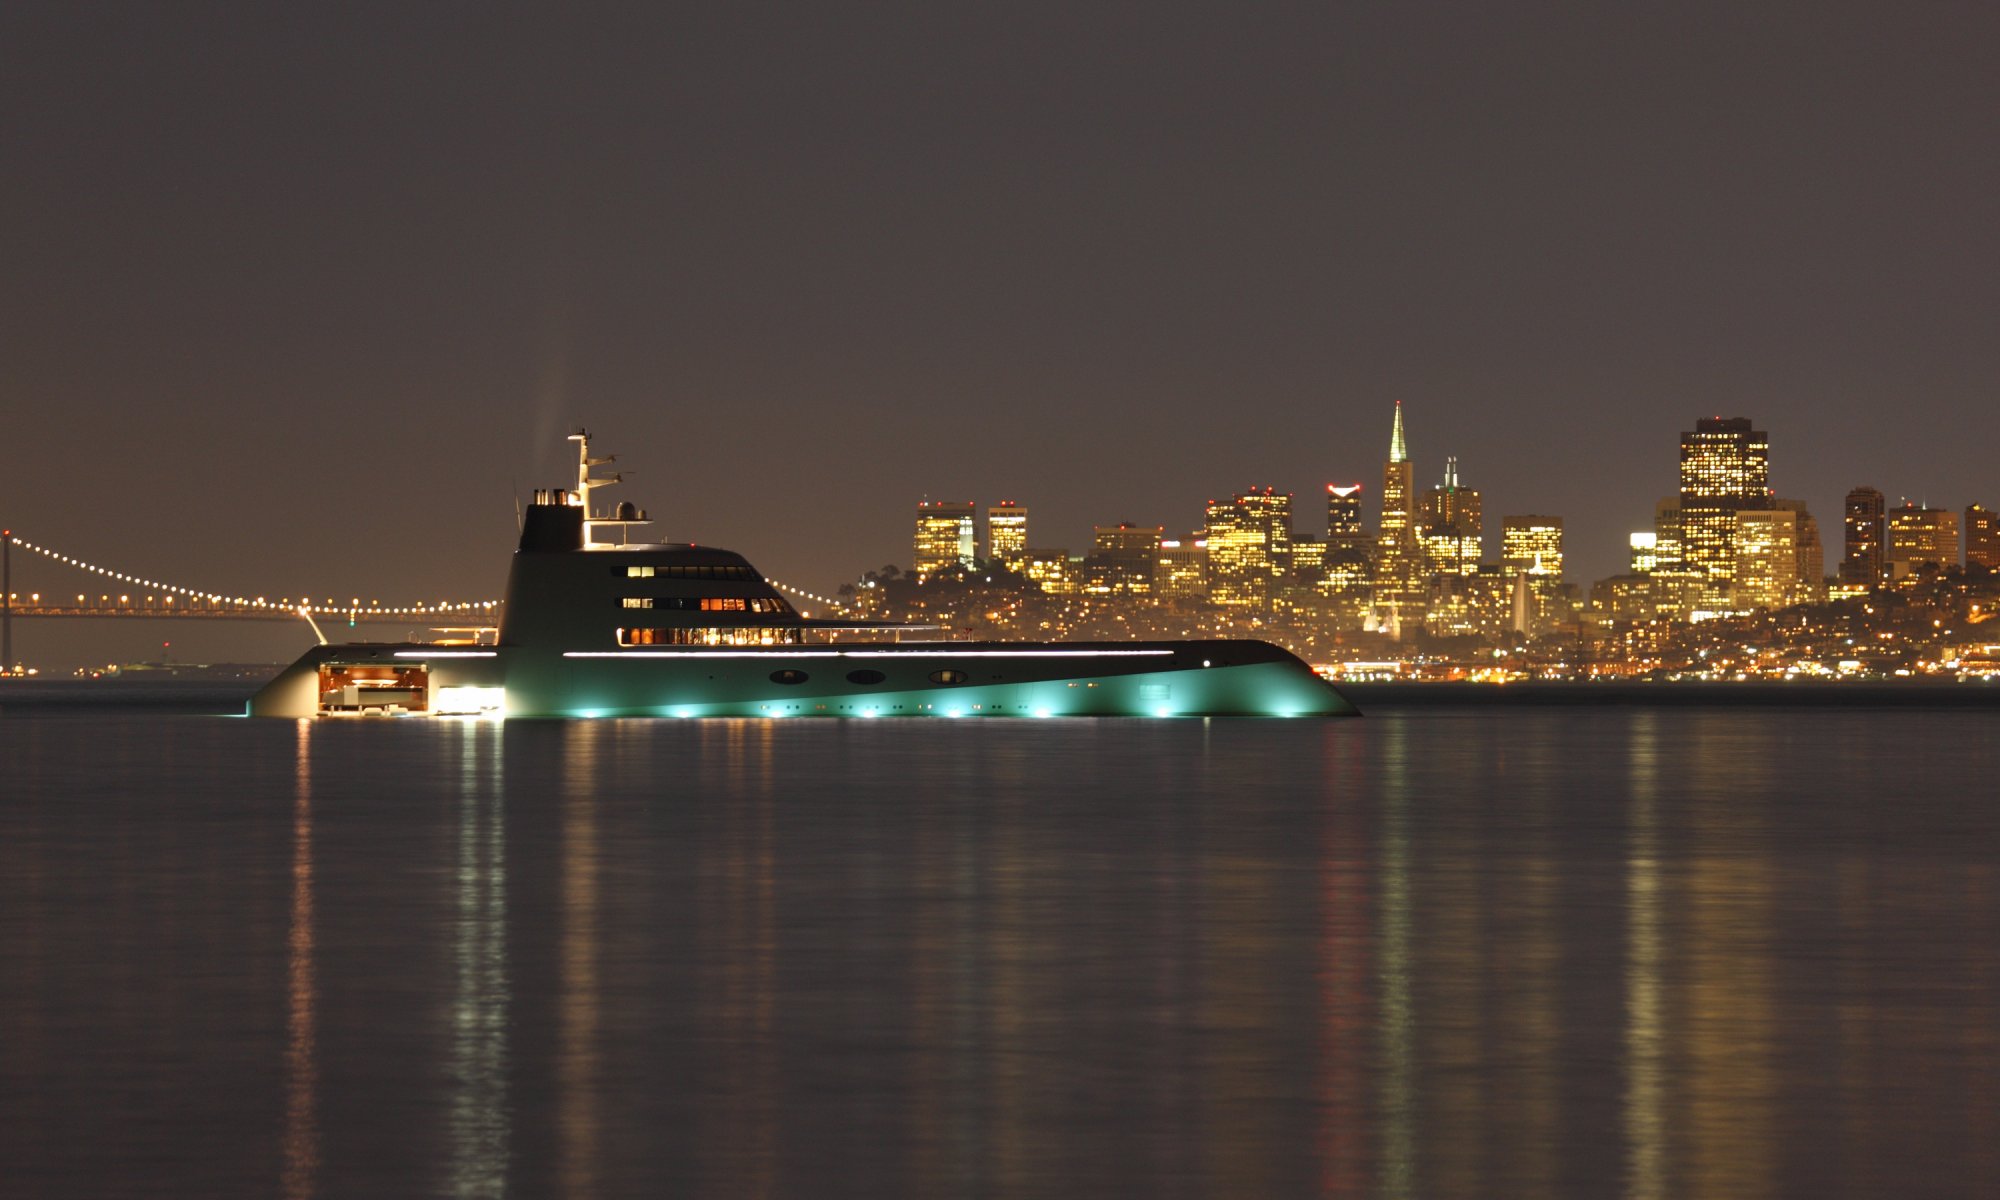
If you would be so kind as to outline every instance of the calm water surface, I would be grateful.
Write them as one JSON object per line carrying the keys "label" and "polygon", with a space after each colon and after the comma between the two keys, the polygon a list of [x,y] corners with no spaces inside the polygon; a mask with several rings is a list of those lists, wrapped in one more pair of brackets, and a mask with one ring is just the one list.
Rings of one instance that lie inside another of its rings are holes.
{"label": "calm water surface", "polygon": [[2000,1194],[2000,766],[1987,710],[1386,708],[1361,721],[289,723],[143,713],[10,711],[0,722],[0,1191],[8,1197],[607,1196],[1989,1196]]}

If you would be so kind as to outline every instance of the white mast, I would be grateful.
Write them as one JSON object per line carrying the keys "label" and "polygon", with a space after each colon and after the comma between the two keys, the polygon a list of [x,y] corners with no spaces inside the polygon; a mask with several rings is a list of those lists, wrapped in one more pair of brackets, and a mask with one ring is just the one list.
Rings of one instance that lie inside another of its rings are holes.
{"label": "white mast", "polygon": [[594,458],[590,456],[588,430],[580,427],[576,433],[569,435],[568,439],[579,443],[576,490],[572,493],[575,502],[584,509],[583,532],[583,543],[586,548],[594,544],[593,532],[596,525],[615,524],[624,529],[632,525],[647,523],[644,514],[640,513],[633,517],[614,515],[606,517],[595,513],[590,499],[593,489],[622,483],[622,472],[614,473],[607,477],[592,477],[591,468],[616,462],[616,454]]}

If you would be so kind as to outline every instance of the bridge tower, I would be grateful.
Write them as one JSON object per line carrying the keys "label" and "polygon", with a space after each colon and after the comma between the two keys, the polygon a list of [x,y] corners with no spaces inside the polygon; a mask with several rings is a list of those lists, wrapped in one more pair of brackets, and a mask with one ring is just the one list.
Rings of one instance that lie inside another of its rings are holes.
{"label": "bridge tower", "polygon": [[14,665],[11,628],[12,606],[11,575],[11,530],[0,530],[0,673],[10,671]]}

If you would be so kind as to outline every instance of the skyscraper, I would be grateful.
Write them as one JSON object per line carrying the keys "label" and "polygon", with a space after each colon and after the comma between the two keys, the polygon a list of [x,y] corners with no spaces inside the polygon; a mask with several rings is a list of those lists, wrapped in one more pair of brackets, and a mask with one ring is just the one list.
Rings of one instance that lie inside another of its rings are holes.
{"label": "skyscraper", "polygon": [[1654,569],[1678,569],[1683,568],[1680,501],[1679,494],[1659,499],[1655,505],[1654,530]]}
{"label": "skyscraper", "polygon": [[1766,506],[1769,498],[1769,438],[1764,431],[1753,429],[1749,418],[1698,418],[1695,430],[1682,432],[1680,448],[1680,537],[1682,562],[1702,575],[1710,599],[1727,604],[1736,565],[1734,543],[1736,512]]}
{"label": "skyscraper", "polygon": [[1778,500],[1776,505],[1798,513],[1797,564],[1799,588],[1795,603],[1823,603],[1827,598],[1827,582],[1824,557],[1824,547],[1818,523],[1802,501]]}
{"label": "skyscraper", "polygon": [[1372,544],[1366,532],[1362,513],[1361,484],[1348,485],[1328,484],[1326,553],[1321,587],[1328,591],[1343,591],[1363,585],[1370,576]]}
{"label": "skyscraper", "polygon": [[1923,507],[1907,502],[1887,514],[1887,560],[1889,577],[1893,580],[1903,580],[1924,567],[1940,568],[1957,565],[1959,561],[1959,515],[1951,510]]}
{"label": "skyscraper", "polygon": [[1190,533],[1185,538],[1161,540],[1159,562],[1155,574],[1155,590],[1158,595],[1168,598],[1184,598],[1203,597],[1209,593],[1207,537],[1201,533]]}
{"label": "skyscraper", "polygon": [[1655,531],[1636,531],[1628,535],[1628,572],[1637,575],[1650,575],[1659,564],[1658,537]]}
{"label": "skyscraper", "polygon": [[1975,503],[1964,510],[1965,562],[1968,567],[1981,567],[2000,572],[2000,513]]}
{"label": "skyscraper", "polygon": [[1460,486],[1457,457],[1448,457],[1443,482],[1426,490],[1418,502],[1418,541],[1423,553],[1424,574],[1470,575],[1477,572],[1483,548],[1482,496],[1478,490]]}
{"label": "skyscraper", "polygon": [[1098,593],[1150,594],[1153,590],[1155,572],[1159,562],[1163,528],[1158,526],[1138,526],[1122,522],[1116,525],[1094,527],[1093,550],[1085,563],[1087,590]]}
{"label": "skyscraper", "polygon": [[1339,550],[1358,550],[1365,559],[1370,546],[1362,513],[1361,484],[1337,485],[1329,483],[1327,487],[1327,542],[1330,555]]}
{"label": "skyscraper", "polygon": [[972,565],[976,554],[976,505],[972,502],[926,502],[917,505],[912,569],[919,575],[928,575],[956,565]]}
{"label": "skyscraper", "polygon": [[1385,465],[1381,517],[1378,535],[1375,576],[1377,602],[1394,614],[1416,602],[1416,583],[1421,564],[1413,518],[1413,467],[1408,458],[1400,400],[1395,404],[1390,451]]}
{"label": "skyscraper", "polygon": [[1027,547],[1027,508],[1012,501],[1004,501],[987,509],[988,557],[1011,569],[1017,569],[1022,555]]}
{"label": "skyscraper", "polygon": [[1517,515],[1503,517],[1503,565],[1509,574],[1546,575],[1560,577],[1563,573],[1563,520],[1560,516]]}
{"label": "skyscraper", "polygon": [[1736,557],[1733,606],[1743,610],[1781,608],[1824,599],[1823,556],[1817,524],[1802,501],[1776,500],[1768,508],[1742,510],[1736,514],[1734,538]]}
{"label": "skyscraper", "polygon": [[1211,601],[1224,606],[1268,608],[1278,578],[1290,570],[1291,495],[1267,489],[1239,494],[1228,502],[1209,501],[1206,535]]}
{"label": "skyscraper", "polygon": [[1885,502],[1883,494],[1873,487],[1860,486],[1847,493],[1845,500],[1844,529],[1844,555],[1839,575],[1846,584],[1873,586],[1883,581],[1885,569]]}

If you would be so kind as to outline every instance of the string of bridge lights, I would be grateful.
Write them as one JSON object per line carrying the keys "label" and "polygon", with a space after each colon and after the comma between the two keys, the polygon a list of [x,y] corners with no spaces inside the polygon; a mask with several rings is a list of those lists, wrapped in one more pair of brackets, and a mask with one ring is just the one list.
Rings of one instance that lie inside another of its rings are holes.
{"label": "string of bridge lights", "polygon": [[837,600],[800,588],[790,585],[766,576],[764,580],[779,589],[821,604],[845,611],[849,606]]}
{"label": "string of bridge lights", "polygon": [[[382,607],[372,602],[365,606],[355,602],[345,605],[332,602],[317,604],[308,601],[295,604],[287,598],[274,601],[263,597],[234,596],[167,583],[102,566],[16,536],[12,538],[13,544],[56,562],[103,577],[172,596],[238,607],[290,612],[306,611],[314,615],[342,615],[353,613],[376,615],[429,615],[497,609],[497,600],[390,607]],[[767,577],[767,582],[782,590],[834,609],[846,610],[849,606],[835,599]]]}
{"label": "string of bridge lights", "polygon": [[486,601],[383,607],[373,602],[365,606],[358,601],[345,605],[335,603],[315,604],[307,599],[295,604],[288,598],[273,601],[263,597],[243,597],[174,585],[101,566],[15,536],[11,543],[56,562],[104,577],[164,594],[170,604],[175,596],[240,608],[330,616],[353,615],[415,616],[483,613],[497,608],[498,601]]}

